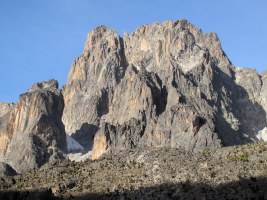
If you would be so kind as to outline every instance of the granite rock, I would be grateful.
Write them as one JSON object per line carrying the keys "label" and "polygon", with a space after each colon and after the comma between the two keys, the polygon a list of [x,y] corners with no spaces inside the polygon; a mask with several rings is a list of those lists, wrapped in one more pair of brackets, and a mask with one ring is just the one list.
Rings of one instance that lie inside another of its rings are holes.
{"label": "granite rock", "polygon": [[64,104],[63,98],[61,93],[58,89],[57,81],[53,80],[49,80],[51,81],[34,84],[26,93],[19,95],[21,96],[7,119],[5,129],[1,134],[0,140],[2,159],[3,160],[14,168],[19,173],[26,171],[33,168],[39,167],[48,161],[51,156],[60,152],[66,152],[66,142],[64,126],[61,120]]}
{"label": "granite rock", "polygon": [[181,147],[192,150],[199,150],[208,147],[216,148],[220,146],[242,144],[258,140],[257,133],[266,127],[266,89],[264,75],[259,75],[255,70],[238,68],[231,63],[222,49],[218,36],[214,33],[204,33],[186,20],[178,20],[141,26],[131,34],[125,33],[123,38],[115,31],[104,26],[98,27],[89,34],[82,55],[73,62],[66,85],[63,89],[65,104],[63,115],[63,121],[66,127],[66,132],[74,137],[88,150],[93,149],[92,157],[96,158],[104,153],[124,149],[146,146],[156,147],[160,146]]}
{"label": "granite rock", "polygon": [[13,176],[17,174],[16,172],[12,167],[5,163],[1,162],[0,163],[0,176]]}
{"label": "granite rock", "polygon": [[[121,37],[116,31],[104,26],[99,26],[88,35],[83,52],[72,64],[66,85],[59,91],[57,81],[52,80],[35,84],[26,93],[21,95],[16,105],[10,104],[0,104],[0,159],[6,162],[19,172],[32,168],[38,167],[45,163],[62,157],[62,152],[66,152],[66,133],[81,144],[83,151],[92,153],[92,158],[96,159],[105,153],[110,153],[125,149],[152,147],[180,147],[194,151],[225,146],[238,145],[256,141],[266,138],[267,84],[267,71],[259,74],[253,69],[235,67],[222,49],[220,41],[216,33],[204,33],[186,20],[182,19],[177,21],[165,21],[161,24],[157,22],[151,25],[143,25],[130,34],[126,33]],[[17,151],[21,153],[20,157],[17,156]]]}

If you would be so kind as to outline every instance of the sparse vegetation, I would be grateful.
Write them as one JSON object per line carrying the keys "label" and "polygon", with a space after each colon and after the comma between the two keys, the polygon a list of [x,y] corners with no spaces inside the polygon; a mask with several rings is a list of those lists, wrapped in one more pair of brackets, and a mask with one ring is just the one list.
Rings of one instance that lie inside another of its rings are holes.
{"label": "sparse vegetation", "polygon": [[[127,199],[141,198],[146,197],[153,199],[156,197],[167,199],[173,197],[174,199],[182,196],[186,199],[210,197],[211,200],[218,196],[223,199],[227,199],[236,198],[239,193],[246,197],[257,198],[264,194],[263,186],[266,185],[267,171],[267,143],[261,143],[222,148],[212,151],[207,150],[197,153],[188,152],[182,149],[167,148],[141,149],[122,151],[112,154],[102,156],[99,160],[94,161],[90,160],[78,163],[65,160],[58,163],[54,166],[45,166],[40,169],[33,170],[25,174],[12,177],[4,177],[0,179],[0,190],[3,191],[46,190],[51,189],[55,198],[62,199],[71,199],[82,196],[82,199],[93,199],[97,197],[104,199],[117,199],[123,196]],[[179,196],[177,192],[179,189]]]}

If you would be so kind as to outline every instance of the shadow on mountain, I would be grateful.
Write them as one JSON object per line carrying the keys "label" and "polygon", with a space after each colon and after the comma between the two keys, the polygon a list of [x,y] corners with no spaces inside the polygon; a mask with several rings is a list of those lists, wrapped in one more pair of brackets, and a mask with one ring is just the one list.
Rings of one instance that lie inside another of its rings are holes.
{"label": "shadow on mountain", "polygon": [[[99,193],[90,193],[80,196],[73,196],[69,194],[62,194],[66,197],[54,197],[51,190],[35,191],[31,191],[15,192],[17,191],[0,192],[0,199],[11,200],[20,200],[25,199],[29,200],[34,199],[40,200],[47,199],[69,200],[74,199],[78,200],[95,199],[125,199],[171,199],[216,199],[244,199],[267,200],[267,177],[259,177],[257,178],[243,179],[238,181],[234,181],[224,184],[220,184],[216,186],[212,186],[204,183],[190,183],[185,180],[183,183],[175,184],[168,183],[146,188],[141,187],[140,189],[136,190],[125,190],[122,188],[113,188],[113,192]],[[82,188],[79,189],[82,191]]]}
{"label": "shadow on mountain", "polygon": [[[218,99],[223,100],[229,104],[224,105],[219,101],[216,102],[218,110],[216,114],[216,130],[219,134],[225,146],[240,145],[250,142],[258,141],[255,134],[260,130],[267,126],[266,113],[262,106],[257,103],[258,102],[253,102],[249,99],[249,95],[245,88],[240,85],[236,84],[235,79],[231,78],[236,76],[234,71],[231,71],[232,77],[226,74],[218,67],[214,67],[215,71],[215,77],[213,81],[214,86],[216,91],[218,91]],[[215,102],[210,102],[204,95],[204,98],[213,107]]]}
{"label": "shadow on mountain", "polygon": [[94,137],[96,133],[99,129],[99,127],[93,124],[83,123],[79,130],[76,130],[75,133],[72,134],[72,137],[80,143],[85,149],[85,151],[91,151],[93,146]]}

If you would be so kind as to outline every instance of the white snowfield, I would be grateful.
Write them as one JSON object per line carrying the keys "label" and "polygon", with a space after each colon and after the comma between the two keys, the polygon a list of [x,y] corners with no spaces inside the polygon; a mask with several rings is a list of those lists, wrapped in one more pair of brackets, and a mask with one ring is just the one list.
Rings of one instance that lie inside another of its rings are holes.
{"label": "white snowfield", "polygon": [[90,151],[84,154],[80,153],[71,153],[67,154],[67,156],[69,160],[77,162],[81,162],[86,160],[91,159],[91,157],[92,151]]}
{"label": "white snowfield", "polygon": [[[67,155],[68,159],[72,161],[79,162],[84,161],[91,158],[92,151],[90,151],[86,153],[81,153],[81,151],[84,151],[84,148],[73,138],[67,134],[66,135],[67,145],[67,149],[69,153]],[[78,153],[73,153],[73,151],[78,151]]]}
{"label": "white snowfield", "polygon": [[258,132],[257,137],[259,140],[267,141],[267,129],[265,126],[265,128]]}
{"label": "white snowfield", "polygon": [[68,152],[71,152],[76,150],[80,150],[81,151],[85,149],[73,138],[67,134],[66,133],[67,147]]}

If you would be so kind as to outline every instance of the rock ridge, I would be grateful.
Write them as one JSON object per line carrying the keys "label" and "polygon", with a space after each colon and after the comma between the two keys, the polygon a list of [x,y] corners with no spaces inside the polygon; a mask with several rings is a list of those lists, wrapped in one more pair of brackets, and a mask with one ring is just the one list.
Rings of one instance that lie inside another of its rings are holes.
{"label": "rock ridge", "polygon": [[[36,83],[20,97],[16,104],[0,103],[0,161],[12,167],[19,173],[41,166],[56,159],[63,158],[65,153],[74,146],[93,159],[98,159],[102,154],[137,148],[158,147],[172,147],[195,151],[225,146],[238,145],[267,139],[267,71],[259,74],[253,69],[235,67],[228,58],[222,48],[218,35],[214,33],[204,33],[186,20],[182,19],[177,21],[167,21],[141,26],[130,34],[126,33],[121,37],[116,31],[105,26],[99,26],[89,33],[82,54],[73,61],[66,85],[59,90],[57,80],[52,80]],[[69,140],[73,145],[67,144]]]}
{"label": "rock ridge", "polygon": [[58,153],[66,151],[66,142],[64,126],[61,120],[64,104],[62,93],[58,89],[58,83],[54,80],[50,80],[47,82],[42,82],[34,84],[26,93],[20,95],[18,102],[13,107],[2,125],[3,129],[1,129],[0,142],[1,149],[0,153],[3,161],[7,163],[19,173],[38,167],[44,164],[54,157],[58,157]]}
{"label": "rock ridge", "polygon": [[[207,147],[215,147],[240,144],[258,140],[257,134],[266,127],[266,104],[265,79],[255,71],[235,67],[227,57],[216,33],[204,33],[186,20],[182,19],[177,21],[165,21],[161,24],[157,22],[151,25],[144,25],[138,28],[130,34],[126,33],[121,38],[116,31],[104,26],[98,27],[88,34],[83,54],[73,62],[68,80],[63,92],[65,103],[63,114],[63,121],[66,127],[66,132],[71,135],[81,143],[89,150],[93,150],[92,158],[96,158],[105,152],[111,152],[121,149],[148,146],[162,146],[183,147],[193,150],[197,150]],[[88,142],[83,142],[86,137]],[[252,78],[247,80],[247,76]]]}

